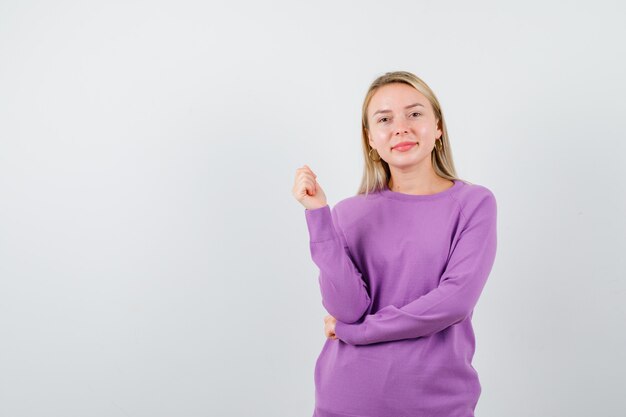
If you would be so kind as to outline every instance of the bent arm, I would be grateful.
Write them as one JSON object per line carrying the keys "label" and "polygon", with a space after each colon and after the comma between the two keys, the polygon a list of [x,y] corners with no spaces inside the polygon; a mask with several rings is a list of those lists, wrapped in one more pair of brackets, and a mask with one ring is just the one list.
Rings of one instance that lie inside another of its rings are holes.
{"label": "bent arm", "polygon": [[335,209],[331,210],[327,205],[316,209],[305,209],[305,215],[310,237],[310,250],[313,261],[320,268],[319,281],[322,298],[322,304],[333,317],[346,323],[353,323],[360,319],[369,307],[371,299],[361,273],[354,264],[350,256],[346,240],[339,226]]}
{"label": "bent arm", "polygon": [[478,205],[461,232],[437,288],[399,308],[393,305],[389,305],[372,314],[366,316],[361,323],[350,324],[338,319],[335,329],[336,336],[348,344],[359,345],[414,338],[431,335],[463,320],[471,314],[485,285],[495,260],[497,242],[496,225],[496,201],[492,194],[488,194]]}

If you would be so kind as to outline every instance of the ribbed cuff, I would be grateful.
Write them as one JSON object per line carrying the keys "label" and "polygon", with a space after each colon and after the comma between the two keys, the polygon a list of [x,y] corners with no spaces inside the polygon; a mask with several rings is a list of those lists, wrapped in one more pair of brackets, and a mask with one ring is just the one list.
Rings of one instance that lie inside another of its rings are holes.
{"label": "ribbed cuff", "polygon": [[363,344],[363,332],[364,328],[362,323],[356,324],[350,324],[342,322],[337,320],[335,324],[335,335],[341,340],[349,344],[355,345],[359,344]]}
{"label": "ribbed cuff", "polygon": [[305,209],[305,215],[311,243],[318,242],[334,239],[336,237],[331,211],[329,205],[314,209]]}

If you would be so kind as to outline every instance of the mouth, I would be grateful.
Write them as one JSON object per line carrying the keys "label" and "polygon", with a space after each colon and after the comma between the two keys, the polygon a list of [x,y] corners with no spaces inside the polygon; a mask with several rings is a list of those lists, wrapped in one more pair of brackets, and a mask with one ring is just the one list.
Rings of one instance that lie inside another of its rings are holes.
{"label": "mouth", "polygon": [[415,142],[402,142],[392,147],[392,150],[399,151],[406,151],[412,148],[418,144]]}

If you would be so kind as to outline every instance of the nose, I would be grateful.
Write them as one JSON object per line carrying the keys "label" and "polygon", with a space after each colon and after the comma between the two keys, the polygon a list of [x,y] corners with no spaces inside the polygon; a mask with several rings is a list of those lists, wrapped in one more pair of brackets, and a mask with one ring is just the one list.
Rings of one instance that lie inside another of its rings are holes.
{"label": "nose", "polygon": [[397,135],[408,133],[408,128],[406,123],[402,121],[400,123],[399,121],[395,127],[395,130],[394,134]]}

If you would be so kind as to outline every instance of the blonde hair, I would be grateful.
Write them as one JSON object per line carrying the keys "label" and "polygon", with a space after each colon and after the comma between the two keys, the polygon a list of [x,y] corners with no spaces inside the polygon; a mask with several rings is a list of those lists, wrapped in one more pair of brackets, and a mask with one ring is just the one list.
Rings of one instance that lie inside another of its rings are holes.
{"label": "blonde hair", "polygon": [[411,86],[424,95],[430,101],[435,116],[439,121],[438,128],[442,130],[441,143],[441,151],[436,145],[431,154],[431,160],[435,173],[440,176],[451,180],[458,179],[454,165],[445,121],[440,104],[434,93],[426,83],[414,74],[404,71],[388,72],[374,80],[367,91],[362,108],[362,145],[365,162],[363,176],[357,194],[365,194],[386,188],[391,176],[389,165],[383,160],[375,161],[370,158],[370,147],[367,133],[368,127],[367,109],[373,96],[380,87],[393,83],[403,83]]}

